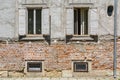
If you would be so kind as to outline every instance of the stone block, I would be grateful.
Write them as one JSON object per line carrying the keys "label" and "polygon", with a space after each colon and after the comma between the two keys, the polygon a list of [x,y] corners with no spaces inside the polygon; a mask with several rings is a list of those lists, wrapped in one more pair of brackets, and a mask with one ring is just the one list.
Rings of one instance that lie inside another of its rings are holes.
{"label": "stone block", "polygon": [[51,80],[59,80],[59,78],[51,78]]}
{"label": "stone block", "polygon": [[68,78],[60,78],[60,80],[68,80]]}
{"label": "stone block", "polygon": [[79,78],[76,80],[86,80],[86,78]]}
{"label": "stone block", "polygon": [[49,71],[51,72],[46,72],[45,75],[47,77],[61,77],[61,72],[53,71]]}
{"label": "stone block", "polygon": [[38,72],[30,72],[26,73],[25,77],[35,77],[33,78],[39,77],[43,77],[44,75],[44,73]]}
{"label": "stone block", "polygon": [[10,72],[8,73],[9,77],[24,77],[24,73],[16,72],[12,71],[14,72]]}
{"label": "stone block", "polygon": [[8,75],[8,71],[0,71],[0,77],[7,77]]}
{"label": "stone block", "polygon": [[50,80],[50,78],[44,77],[45,78],[41,78],[41,80]]}
{"label": "stone block", "polygon": [[62,77],[72,77],[72,71],[70,70],[63,70],[62,73]]}
{"label": "stone block", "polygon": [[77,78],[70,78],[67,80],[77,80]]}

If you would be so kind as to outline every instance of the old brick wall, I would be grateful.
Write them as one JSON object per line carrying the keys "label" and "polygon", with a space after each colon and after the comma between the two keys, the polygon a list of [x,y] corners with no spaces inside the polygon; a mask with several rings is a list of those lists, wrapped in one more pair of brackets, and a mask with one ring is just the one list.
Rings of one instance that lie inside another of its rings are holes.
{"label": "old brick wall", "polygon": [[[36,42],[16,42],[7,44],[3,43],[0,43],[0,71],[23,71],[25,67],[25,61],[28,60],[40,60],[44,61],[44,70],[47,71],[55,71],[61,72],[63,70],[70,70],[72,69],[71,64],[72,66],[72,60],[84,60],[85,58],[88,60],[92,60],[92,70],[111,70],[112,72],[113,66],[113,42],[111,41],[103,41],[98,43],[92,42],[93,43],[87,42],[85,42],[77,44],[55,44],[48,46],[50,45],[45,45],[44,43]],[[117,44],[118,48],[117,46],[117,69],[120,70],[120,48],[119,50],[120,45],[120,41],[118,41]]]}

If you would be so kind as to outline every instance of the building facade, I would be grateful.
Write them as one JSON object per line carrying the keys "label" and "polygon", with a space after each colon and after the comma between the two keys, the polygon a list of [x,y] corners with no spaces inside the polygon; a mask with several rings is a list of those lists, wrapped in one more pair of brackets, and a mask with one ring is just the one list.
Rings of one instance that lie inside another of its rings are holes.
{"label": "building facade", "polygon": [[[112,76],[113,66],[113,56],[114,24],[114,0],[57,0],[0,0],[1,3],[0,8],[0,76],[7,77],[22,76],[20,77],[27,76],[53,77],[72,77],[95,76]],[[117,31],[117,68],[118,72],[117,75],[120,75],[120,48],[119,50],[120,43],[119,38],[120,34],[119,29],[120,31],[119,24],[120,18],[119,13],[120,11],[119,6],[120,1],[118,1],[117,20],[117,26],[118,24]]]}

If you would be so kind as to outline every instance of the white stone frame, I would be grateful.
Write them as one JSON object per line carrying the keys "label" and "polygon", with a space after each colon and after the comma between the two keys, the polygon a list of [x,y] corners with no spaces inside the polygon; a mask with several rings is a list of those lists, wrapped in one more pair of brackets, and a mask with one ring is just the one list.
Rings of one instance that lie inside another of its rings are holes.
{"label": "white stone frame", "polygon": [[[27,19],[28,19],[27,16],[28,18],[28,14],[27,9],[30,8],[41,8],[42,9],[41,14],[41,30],[42,30],[40,35],[38,36],[42,35],[41,36],[44,34],[47,34],[48,36],[49,32],[49,8],[47,7],[47,3],[42,3],[36,4],[32,3],[34,4],[25,4],[23,1],[23,3],[19,1],[19,3],[18,12],[20,11],[19,10],[23,10],[23,12],[26,12],[24,14],[22,13],[21,12],[22,17],[22,18],[21,17],[20,15],[18,15],[19,19],[18,17],[18,27],[19,35],[21,36],[25,36],[29,35],[28,32],[28,23],[27,25],[28,21]],[[23,19],[23,22],[22,20],[20,19]],[[19,14],[20,14],[20,13],[17,13]],[[21,24],[20,22],[21,21]]]}
{"label": "white stone frame", "polygon": [[[26,60],[25,63],[24,74],[25,72],[26,76],[33,76],[31,75],[38,76],[44,76],[45,75],[44,66],[44,60]],[[27,69],[27,63],[30,62],[37,62],[37,63],[41,62],[42,64],[42,72],[28,72]]]}
{"label": "white stone frame", "polygon": [[[91,35],[96,35],[94,36],[98,35],[98,17],[97,8],[95,7],[93,2],[92,1],[88,2],[90,1],[86,2],[83,0],[83,2],[79,2],[79,1],[74,2],[71,0],[70,0],[68,4],[67,9],[73,9],[73,11],[75,7],[76,8],[88,8],[88,33],[89,37]],[[67,33],[66,31],[67,35],[73,35],[74,36],[74,29],[73,30],[73,31],[71,31],[72,27],[70,26],[69,28],[68,25],[73,25],[74,28],[74,23],[74,22],[73,23],[70,21],[68,21],[66,25],[68,26],[66,26],[67,30],[66,29]],[[72,21],[75,21],[74,20],[74,15],[74,11],[72,13],[69,13],[73,15],[71,15],[71,19],[73,19]],[[94,15],[94,19],[93,17]],[[71,24],[68,24],[69,23]]]}
{"label": "white stone frame", "polygon": [[72,66],[71,64],[73,73],[82,73],[80,72],[74,72],[74,62],[87,62],[88,64],[88,71],[89,73],[92,69],[92,61],[90,60],[72,60]]}

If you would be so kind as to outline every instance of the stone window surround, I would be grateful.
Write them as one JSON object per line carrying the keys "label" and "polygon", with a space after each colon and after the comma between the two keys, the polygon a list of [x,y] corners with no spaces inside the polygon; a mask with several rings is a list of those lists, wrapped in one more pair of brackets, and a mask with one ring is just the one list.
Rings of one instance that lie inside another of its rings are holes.
{"label": "stone window surround", "polygon": [[42,62],[27,62],[27,72],[42,72]]}
{"label": "stone window surround", "polygon": [[88,64],[88,71],[86,72],[90,72],[92,69],[92,60],[85,60],[87,59],[83,60],[84,59],[80,60],[72,60],[72,69],[73,73],[81,73],[79,72],[74,72],[74,62],[87,62]]}
{"label": "stone window surround", "polygon": [[[74,70],[74,72],[88,72],[88,62],[74,62],[73,66]],[[79,68],[78,70],[76,66],[78,65],[84,65],[85,69],[81,69],[81,71]]]}
{"label": "stone window surround", "polygon": [[[32,8],[30,9],[35,8],[48,9],[49,7],[48,8],[47,3],[33,4],[28,4],[22,3],[19,7],[19,9],[24,9],[26,11],[25,16],[27,18],[28,14],[27,16],[28,12],[27,9],[28,9]],[[20,39],[21,40],[25,41],[29,41],[30,39],[30,41],[39,40],[44,40],[44,35],[45,35],[49,36],[49,34],[42,34],[42,33],[38,35],[39,34],[33,34],[33,35],[26,33],[27,34],[25,36],[21,36]],[[28,31],[27,28],[28,24],[26,24],[26,32]],[[28,22],[27,19],[26,19],[26,22]],[[41,25],[41,27],[42,27],[42,26]]]}
{"label": "stone window surround", "polygon": [[[71,1],[70,3],[69,1],[69,5],[65,8],[67,9],[71,9],[70,8],[74,10],[76,8],[88,8],[88,35],[84,35],[86,36],[90,36],[89,33],[90,33],[89,29],[90,23],[90,18],[89,20],[90,16],[89,17],[90,13],[90,9],[93,9],[97,7],[94,7],[94,3],[93,2],[81,3],[77,2],[79,3]],[[72,33],[73,37],[76,36],[78,35],[74,35]],[[81,35],[79,35],[77,36],[81,37]],[[74,26],[74,25],[73,24],[73,26]],[[74,31],[74,30],[73,29],[73,31]]]}
{"label": "stone window surround", "polygon": [[37,73],[43,74],[44,72],[44,60],[26,60],[25,62],[25,66],[24,73],[36,73],[36,70],[35,72],[33,71],[34,72],[31,71],[26,70],[28,69],[28,63],[42,63],[42,70],[41,71],[37,71]]}
{"label": "stone window surround", "polygon": [[[93,41],[97,42],[98,40],[98,35],[94,34],[96,35],[93,34],[92,36],[90,33],[90,18],[89,20],[90,16],[90,9],[98,9],[95,7],[94,6],[92,3],[89,5],[78,5],[79,3],[77,5],[75,4],[70,4],[68,8],[67,6],[66,9],[73,9],[74,11],[74,8],[88,8],[88,35],[74,35],[74,33],[71,34],[66,34],[66,40],[67,38],[66,43],[70,41],[80,41],[84,42],[85,41]],[[72,25],[73,27],[75,26],[73,25]],[[73,31],[74,32],[74,28]],[[67,32],[66,31],[66,33],[67,33]]]}

